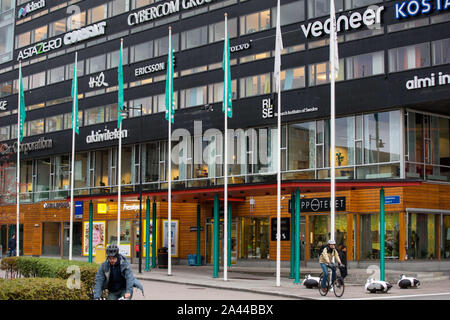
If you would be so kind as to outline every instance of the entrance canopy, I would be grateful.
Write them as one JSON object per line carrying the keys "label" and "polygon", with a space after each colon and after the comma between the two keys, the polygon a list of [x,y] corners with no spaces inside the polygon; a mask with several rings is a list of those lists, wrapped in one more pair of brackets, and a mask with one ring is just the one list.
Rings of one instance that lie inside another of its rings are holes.
{"label": "entrance canopy", "polygon": [[[222,202],[224,190],[223,186],[214,186],[214,187],[179,189],[172,189],[172,202],[179,202],[196,203],[200,202],[213,201],[215,193],[219,195],[219,198]],[[336,191],[363,189],[400,187],[419,186],[423,184],[423,181],[403,180],[360,180],[356,181],[336,181]],[[276,195],[277,191],[277,183],[263,183],[259,184],[244,184],[228,185],[229,202],[242,202],[246,197],[255,196]],[[303,195],[312,192],[326,192],[330,191],[330,180],[303,180],[301,181],[291,181],[282,183],[282,194],[291,194],[298,188]],[[149,196],[152,201],[163,202],[167,201],[168,194],[168,190],[159,190],[161,191],[142,192],[143,200]],[[77,200],[94,200],[103,201],[106,199],[117,199],[117,194],[105,195],[77,197]],[[139,193],[128,193],[121,196],[125,201],[129,200],[139,200]]]}

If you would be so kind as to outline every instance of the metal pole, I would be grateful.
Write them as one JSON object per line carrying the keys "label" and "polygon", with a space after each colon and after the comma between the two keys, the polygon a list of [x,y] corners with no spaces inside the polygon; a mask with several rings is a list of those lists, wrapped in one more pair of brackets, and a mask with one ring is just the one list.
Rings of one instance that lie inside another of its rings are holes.
{"label": "metal pole", "polygon": [[198,203],[197,208],[197,256],[196,263],[199,267],[201,264],[201,207],[200,203]]}
{"label": "metal pole", "polygon": [[150,271],[150,224],[150,201],[149,197],[147,197],[146,202],[146,234],[145,232],[146,238],[146,257],[145,262],[146,268],[145,266],[145,271]]}
{"label": "metal pole", "polygon": [[[171,226],[171,126],[172,120],[171,108],[169,108],[168,134],[168,275],[171,276],[171,263],[172,247]],[[169,29],[169,43],[171,43],[172,31],[170,26]],[[169,93],[172,89],[170,86],[170,80],[169,82]],[[170,69],[172,64],[169,64]]]}
{"label": "metal pole", "polygon": [[297,187],[295,199],[295,273],[294,271],[295,277],[294,284],[299,284],[300,282],[300,228],[300,191]]}
{"label": "metal pole", "polygon": [[157,243],[157,233],[156,224],[157,216],[156,207],[156,203],[154,200],[152,210],[152,268],[156,268],[156,263],[157,247],[156,249]]}
{"label": "metal pole", "polygon": [[232,235],[232,222],[231,224],[232,218],[232,208],[231,204],[228,208],[228,252],[228,265],[230,268],[231,264],[231,254],[232,238],[231,233]]}
{"label": "metal pole", "polygon": [[[16,256],[19,256],[20,247],[19,238],[19,219],[20,209],[19,211],[20,203],[20,115],[21,95],[20,90],[19,91],[18,98],[17,115],[18,119],[17,128],[17,172],[16,177],[17,175],[17,183],[16,190],[17,194],[16,205]],[[22,74],[21,62],[19,62],[19,82]],[[18,85],[20,86],[23,84],[21,83]]]}
{"label": "metal pole", "polygon": [[89,257],[88,261],[91,263],[92,263],[93,253],[93,206],[92,199],[89,204]]}
{"label": "metal pole", "polygon": [[385,193],[383,187],[381,187],[380,194],[380,279],[381,281],[385,281]]}
{"label": "metal pole", "polygon": [[[138,150],[139,148],[139,176],[140,202],[139,223],[139,273],[142,273],[142,260],[143,250],[142,246],[143,240],[142,241],[143,236],[142,219],[142,145],[140,144]],[[142,133],[142,103],[140,106],[140,130]]]}
{"label": "metal pole", "polygon": [[213,278],[217,278],[218,277],[219,267],[219,226],[220,222],[219,217],[219,201],[218,194],[215,194],[214,199],[214,224],[213,229],[214,227],[213,238],[214,238],[213,243],[213,262],[214,266],[213,273]]}
{"label": "metal pole", "polygon": [[[334,57],[335,44],[333,40],[336,31],[335,18],[334,9],[331,11],[330,9],[330,15],[334,15],[330,19],[330,62],[331,80],[330,78],[331,86],[331,90],[330,94],[331,104],[330,113],[331,147],[330,154],[331,152],[331,200],[330,198],[331,206],[331,222],[330,239],[335,241],[335,174],[335,75],[335,55]],[[334,0],[331,0],[333,8],[334,8]]]}
{"label": "metal pole", "polygon": [[[224,256],[223,260],[224,272],[224,281],[227,281],[228,254],[228,197],[228,133],[228,128],[227,130],[228,122],[227,123],[228,115],[228,96],[224,101],[224,137],[225,141],[224,164],[224,228],[223,233],[224,239],[223,244]],[[228,93],[228,65],[225,65],[225,71],[224,88],[224,92]],[[225,13],[225,41],[227,41],[228,34],[227,33],[228,29],[227,20],[227,13]],[[227,64],[227,59],[225,59],[225,64]]]}
{"label": "metal pole", "polygon": [[290,279],[294,279],[294,273],[295,253],[295,193],[292,193],[290,202],[291,206],[290,208],[291,218],[291,242],[290,240],[291,245],[290,268]]}
{"label": "metal pole", "polygon": [[[75,151],[75,119],[78,115],[72,114],[72,145],[71,166],[71,170],[70,193],[70,229],[69,234],[70,232],[69,239],[69,260],[72,260],[73,233],[73,219],[74,197],[74,173]],[[77,51],[75,57],[75,61],[74,70],[78,69],[77,68]],[[73,113],[75,109],[74,107],[75,101],[75,96],[73,100],[72,113]],[[73,80],[75,83],[76,88],[77,86],[77,81]],[[78,87],[77,89],[73,92],[78,92]]]}
{"label": "metal pole", "polygon": [[122,122],[120,123],[119,132],[119,145],[118,150],[118,168],[117,166],[118,174],[118,209],[117,234],[117,245],[120,250],[120,234],[121,214],[121,159],[122,139]]}

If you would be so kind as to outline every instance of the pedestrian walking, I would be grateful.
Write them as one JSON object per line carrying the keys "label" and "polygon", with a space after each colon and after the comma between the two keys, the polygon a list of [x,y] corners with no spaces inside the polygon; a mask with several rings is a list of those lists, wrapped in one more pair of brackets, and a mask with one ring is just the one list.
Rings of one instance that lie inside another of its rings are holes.
{"label": "pedestrian walking", "polygon": [[15,234],[13,234],[11,238],[10,238],[8,242],[8,246],[9,256],[11,257],[16,255],[16,243]]}
{"label": "pedestrian walking", "polygon": [[340,267],[341,277],[344,279],[347,275],[348,274],[347,267],[347,249],[345,245],[341,245],[338,247],[340,247],[338,251],[339,257],[342,263],[342,264]]}

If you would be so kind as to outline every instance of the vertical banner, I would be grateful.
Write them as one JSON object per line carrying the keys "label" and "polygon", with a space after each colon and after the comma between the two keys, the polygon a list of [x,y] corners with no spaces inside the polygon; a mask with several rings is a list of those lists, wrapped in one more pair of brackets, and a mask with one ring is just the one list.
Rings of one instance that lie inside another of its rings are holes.
{"label": "vertical banner", "polygon": [[[179,231],[179,224],[178,220],[172,220],[171,223],[171,241],[172,245],[171,252],[172,257],[178,257],[179,255],[178,249]],[[167,220],[163,220],[163,247],[168,247],[168,235],[169,237],[168,231],[169,221]]]}

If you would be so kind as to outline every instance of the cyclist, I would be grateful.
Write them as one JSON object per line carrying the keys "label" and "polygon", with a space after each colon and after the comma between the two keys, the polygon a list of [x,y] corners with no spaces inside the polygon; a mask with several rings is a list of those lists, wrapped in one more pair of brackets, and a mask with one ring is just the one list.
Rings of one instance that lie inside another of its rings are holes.
{"label": "cyclist", "polygon": [[339,257],[338,251],[336,250],[335,245],[336,244],[334,240],[329,240],[327,246],[324,247],[320,255],[319,262],[321,267],[323,271],[323,277],[322,281],[321,286],[323,292],[327,292],[326,286],[326,282],[328,277],[328,266],[332,271],[332,282],[333,284],[336,278],[336,268],[332,262],[333,257],[338,264],[341,265],[341,261]]}
{"label": "cyclist", "polygon": [[119,254],[119,249],[116,244],[111,244],[107,247],[106,252],[107,258],[105,262],[100,265],[96,275],[94,289],[94,299],[97,300],[101,298],[102,292],[103,290],[108,289],[108,300],[117,300],[122,297],[126,299],[131,299],[133,292],[133,287],[138,287],[143,292],[143,287],[135,278],[132,271],[131,266],[125,257]]}

